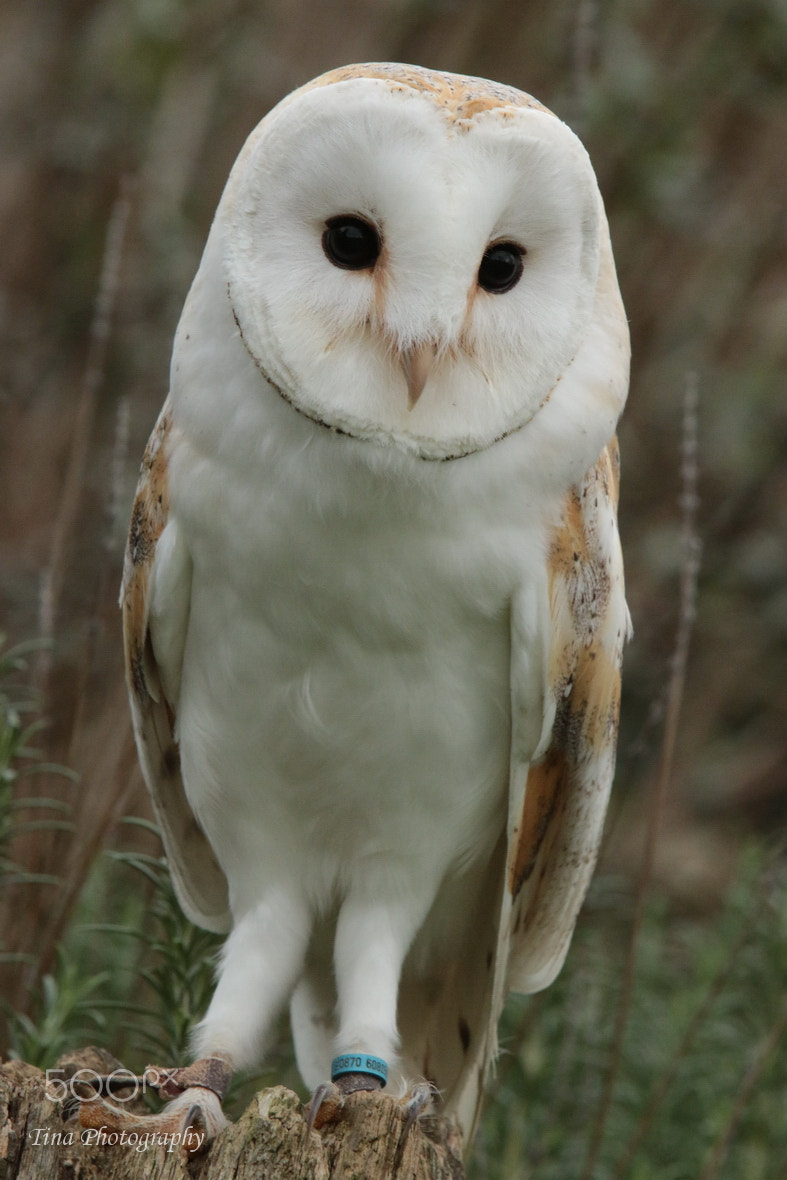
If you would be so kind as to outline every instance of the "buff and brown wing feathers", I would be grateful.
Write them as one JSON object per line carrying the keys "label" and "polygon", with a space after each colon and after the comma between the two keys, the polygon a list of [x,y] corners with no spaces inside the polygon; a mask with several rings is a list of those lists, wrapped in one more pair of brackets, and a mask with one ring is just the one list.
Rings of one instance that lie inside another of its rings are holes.
{"label": "buff and brown wing feathers", "polygon": [[506,887],[511,900],[511,955],[507,985],[514,990],[533,991],[548,985],[561,967],[579,909],[595,864],[614,767],[619,712],[621,651],[630,631],[616,521],[618,474],[617,442],[613,439],[582,483],[567,494],[560,522],[554,533],[548,559],[554,640],[548,682],[557,708],[552,736],[546,755],[528,770],[519,820],[510,839]]}
{"label": "buff and brown wing feathers", "polygon": [[207,840],[195,820],[184,791],[176,733],[175,703],[167,699],[150,637],[150,613],[156,548],[169,521],[168,444],[173,427],[171,409],[166,401],[144,454],[133,508],[121,590],[126,669],[134,728],[140,758],[180,903],[191,920],[213,931],[224,932],[230,928],[226,881]]}

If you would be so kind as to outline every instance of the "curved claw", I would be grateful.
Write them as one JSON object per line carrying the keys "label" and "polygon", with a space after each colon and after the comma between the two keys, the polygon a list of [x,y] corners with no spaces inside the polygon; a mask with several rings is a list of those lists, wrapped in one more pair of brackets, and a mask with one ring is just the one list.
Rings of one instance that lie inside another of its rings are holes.
{"label": "curved claw", "polygon": [[77,1115],[81,1101],[79,1097],[73,1093],[61,1100],[61,1120],[66,1121]]}
{"label": "curved claw", "polygon": [[405,1147],[410,1133],[422,1114],[431,1107],[436,1090],[430,1083],[423,1081],[414,1084],[407,1097],[402,1103],[405,1114],[405,1122],[397,1146],[394,1158],[392,1170],[394,1175],[398,1173],[403,1162]]}
{"label": "curved claw", "polygon": [[182,1141],[186,1151],[191,1155],[201,1154],[205,1150],[209,1138],[208,1129],[208,1123],[202,1105],[195,1102],[189,1109],[184,1122],[183,1137]]}
{"label": "curved claw", "polygon": [[313,1092],[307,1108],[306,1132],[307,1136],[313,1129],[318,1129],[326,1123],[337,1120],[344,1102],[344,1096],[338,1086],[332,1082],[325,1082],[317,1086]]}
{"label": "curved claw", "polygon": [[314,1129],[318,1129],[326,1123],[337,1120],[344,1104],[345,1096],[353,1093],[367,1091],[378,1091],[382,1089],[382,1082],[380,1078],[364,1072],[341,1074],[335,1081],[322,1083],[316,1087],[306,1108],[308,1112],[306,1124],[307,1134]]}
{"label": "curved claw", "polygon": [[402,1133],[403,1137],[407,1135],[412,1127],[421,1115],[431,1107],[434,1095],[434,1088],[427,1082],[419,1082],[413,1086],[406,1100],[403,1104],[406,1116],[405,1125]]}

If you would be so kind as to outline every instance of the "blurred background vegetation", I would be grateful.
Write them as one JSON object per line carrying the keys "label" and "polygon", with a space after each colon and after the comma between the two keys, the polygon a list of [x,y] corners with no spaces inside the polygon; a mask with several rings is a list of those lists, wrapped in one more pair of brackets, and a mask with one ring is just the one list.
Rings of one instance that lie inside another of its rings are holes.
{"label": "blurred background vegetation", "polygon": [[[122,818],[150,816],[132,745],[122,677],[117,594],[126,526],[139,458],[166,389],[171,336],[226,175],[246,135],[280,96],[323,70],[352,61],[399,60],[495,78],[534,93],[578,131],[590,151],[605,199],[633,344],[632,392],[620,430],[623,465],[621,522],[635,638],[627,653],[619,767],[604,856],[564,974],[545,996],[510,1003],[503,1031],[505,1049],[475,1156],[475,1175],[506,1179],[787,1177],[787,1074],[776,1044],[784,1030],[787,719],[787,403],[783,391],[787,340],[787,6],[783,0],[275,0],[5,0],[0,17],[0,627],[7,637],[0,668],[0,939],[5,1048],[45,1065],[80,1041],[101,1042],[135,1066],[147,1055],[184,1053],[185,1024],[204,1002],[214,943],[179,919],[150,828]],[[676,751],[658,808],[652,804],[661,748],[666,689],[680,615],[682,410],[686,389],[698,391],[699,534],[703,556]],[[265,1080],[295,1081],[283,1033]]]}

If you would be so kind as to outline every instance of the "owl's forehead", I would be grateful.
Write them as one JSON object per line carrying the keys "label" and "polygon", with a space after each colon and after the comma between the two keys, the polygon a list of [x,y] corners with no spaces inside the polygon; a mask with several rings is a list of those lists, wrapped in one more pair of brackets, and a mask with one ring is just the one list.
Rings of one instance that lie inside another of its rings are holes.
{"label": "owl's forehead", "polygon": [[[263,206],[280,211],[283,204],[303,218],[329,216],[339,208],[367,210],[364,215],[394,218],[401,213],[410,219],[419,202],[422,220],[433,222],[432,211],[454,209],[455,218],[466,218],[476,204],[486,210],[530,206],[543,212],[563,210],[565,217],[593,218],[594,179],[585,150],[573,132],[543,105],[517,89],[483,79],[391,63],[349,65],[323,75],[288,95],[262,119],[243,146],[225,190],[224,208],[257,213]],[[579,211],[564,194],[572,194],[587,207]]]}
{"label": "owl's forehead", "polygon": [[450,122],[458,127],[468,127],[475,116],[489,111],[503,116],[508,111],[525,108],[551,114],[547,108],[531,96],[513,87],[481,78],[431,70],[421,67],[398,63],[361,63],[338,68],[322,75],[302,87],[296,94],[353,80],[376,80],[385,82],[393,93],[416,93],[433,103]]}

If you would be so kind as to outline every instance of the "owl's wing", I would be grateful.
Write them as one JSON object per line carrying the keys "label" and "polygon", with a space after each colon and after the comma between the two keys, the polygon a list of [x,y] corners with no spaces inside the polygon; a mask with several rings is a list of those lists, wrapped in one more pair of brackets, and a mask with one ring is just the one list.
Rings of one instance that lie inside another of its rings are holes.
{"label": "owl's wing", "polygon": [[191,591],[191,560],[175,520],[169,516],[168,453],[173,426],[170,407],[167,399],[146,448],[135,499],[125,559],[121,596],[127,679],[135,737],[143,771],[162,836],[173,881],[182,908],[191,920],[209,930],[225,933],[231,926],[226,880],[188,804],[183,785],[176,733],[176,710]]}
{"label": "owl's wing", "polygon": [[613,440],[581,483],[568,494],[548,552],[550,623],[546,628],[532,593],[512,604],[512,737],[508,825],[484,873],[476,879],[474,900],[453,898],[452,903],[474,908],[467,921],[475,936],[428,986],[405,974],[400,992],[399,1020],[403,1051],[413,1072],[425,1075],[441,1090],[447,1111],[457,1116],[468,1144],[478,1121],[486,1079],[497,1052],[497,1024],[508,991],[534,992],[549,985],[561,968],[595,862],[614,769],[622,648],[630,629],[616,519],[618,472],[617,443]]}
{"label": "owl's wing", "polygon": [[[565,500],[561,519],[551,539],[548,566],[552,630],[547,669],[547,713],[554,716],[547,751],[530,765],[518,764],[515,743],[512,755],[506,874],[498,950],[503,991],[535,992],[549,985],[561,968],[596,861],[614,772],[620,697],[620,674],[623,646],[632,629],[624,592],[623,566],[617,524],[619,456],[614,438],[579,486],[572,488]],[[516,708],[516,683],[511,687]]]}

